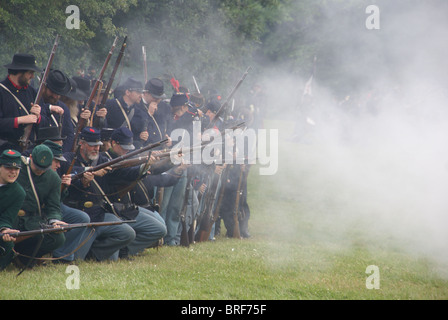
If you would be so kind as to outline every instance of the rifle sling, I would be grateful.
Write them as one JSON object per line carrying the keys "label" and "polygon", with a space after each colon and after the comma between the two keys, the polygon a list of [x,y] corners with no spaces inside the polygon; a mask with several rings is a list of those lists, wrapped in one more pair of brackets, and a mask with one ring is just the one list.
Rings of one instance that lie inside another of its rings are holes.
{"label": "rifle sling", "polygon": [[24,107],[24,106],[20,100],[10,91],[7,87],[0,83],[0,86],[12,95],[21,108],[25,111],[28,116],[29,114],[28,110]]}
{"label": "rifle sling", "polygon": [[118,99],[115,99],[118,104],[123,115],[125,119],[125,120],[120,127],[126,126],[125,125],[126,123],[128,127],[131,131],[131,125],[130,121],[132,120],[134,113],[134,108],[131,109],[129,114],[129,118],[125,111],[120,102]]}

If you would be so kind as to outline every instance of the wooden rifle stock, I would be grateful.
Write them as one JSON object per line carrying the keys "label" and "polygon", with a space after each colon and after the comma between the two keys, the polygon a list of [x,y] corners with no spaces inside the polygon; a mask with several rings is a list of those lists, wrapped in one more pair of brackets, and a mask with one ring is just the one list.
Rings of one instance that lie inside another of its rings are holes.
{"label": "wooden rifle stock", "polygon": [[[89,98],[84,106],[84,108],[86,108],[90,109],[93,100],[104,75],[106,69],[112,55],[114,48],[115,48],[118,37],[116,37],[108,54],[99,75],[98,79],[97,79],[89,97]],[[85,127],[87,120],[82,118],[79,118],[77,126],[73,144],[71,151],[74,152],[74,151],[76,147],[79,135],[82,129]]]}
{"label": "wooden rifle stock", "polygon": [[109,166],[111,166],[124,160],[127,159],[131,158],[139,154],[161,145],[165,143],[169,140],[167,139],[159,141],[159,142],[148,145],[142,148],[115,158],[107,162],[105,162],[94,167],[87,168],[86,170],[77,174],[73,176],[72,175],[72,180],[75,180],[81,178],[84,173],[87,172],[94,172]]}
{"label": "wooden rifle stock", "polygon": [[199,225],[199,229],[194,239],[199,242],[207,241],[209,236],[208,227],[212,218],[212,212],[216,197],[216,193],[219,181],[221,175],[216,173],[213,169],[212,178],[212,182],[210,187],[206,195],[203,212],[201,213],[202,217],[200,217]]}
{"label": "wooden rifle stock", "polygon": [[240,173],[238,185],[236,197],[234,210],[233,217],[234,221],[233,232],[233,238],[241,238],[239,224],[239,209],[240,203],[241,189],[244,171],[244,167],[242,165],[241,167],[241,171]]}
{"label": "wooden rifle stock", "polygon": [[[41,80],[37,95],[35,99],[34,104],[39,104],[40,100],[42,99],[43,91],[46,85],[46,83],[56,51],[59,41],[60,36],[56,34],[56,38],[51,51],[47,64],[45,68],[44,74]],[[34,124],[27,124],[25,128],[24,127],[24,132],[22,136],[19,140],[19,143],[23,152],[28,148],[30,143],[29,138],[31,134]]]}
{"label": "wooden rifle stock", "polygon": [[220,192],[217,204],[214,210],[212,217],[206,231],[205,239],[208,239],[210,235],[213,225],[217,220],[219,216],[219,211],[221,207],[224,196],[225,187],[224,183],[227,179],[229,170],[229,166],[226,166],[223,171],[221,175],[221,181]]}
{"label": "wooden rifle stock", "polygon": [[[187,181],[186,188],[184,196],[182,209],[180,215],[182,226],[182,228],[180,240],[180,245],[185,247],[189,247],[190,242],[187,228],[186,219],[186,213],[188,205],[188,198],[191,192],[191,177],[192,179],[191,170],[189,173],[187,170],[187,178],[186,176]],[[189,168],[186,169],[189,170]]]}

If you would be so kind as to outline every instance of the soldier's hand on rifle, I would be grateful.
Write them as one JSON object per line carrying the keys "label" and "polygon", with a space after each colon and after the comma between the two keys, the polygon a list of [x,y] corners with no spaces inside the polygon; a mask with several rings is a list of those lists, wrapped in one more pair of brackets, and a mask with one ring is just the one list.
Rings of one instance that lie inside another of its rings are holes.
{"label": "soldier's hand on rifle", "polygon": [[172,141],[171,137],[166,134],[166,139],[168,139],[168,142],[166,144],[167,147],[171,147],[172,145]]}
{"label": "soldier's hand on rifle", "polygon": [[59,106],[53,105],[49,105],[49,109],[51,113],[55,113],[61,115],[65,114],[64,113],[64,109]]}
{"label": "soldier's hand on rifle", "polygon": [[89,187],[91,182],[94,178],[94,174],[91,172],[85,172],[82,177],[81,180],[81,182],[84,188],[85,188]]}
{"label": "soldier's hand on rifle", "polygon": [[144,141],[148,141],[147,140],[149,136],[149,133],[146,131],[142,131],[139,136],[140,139]]}
{"label": "soldier's hand on rifle", "polygon": [[[56,220],[52,222],[51,225],[54,228],[59,228],[64,225],[67,225],[67,223],[63,221],[59,220]],[[60,233],[59,231],[58,233]]]}
{"label": "soldier's hand on rifle", "polygon": [[183,159],[182,161],[181,159],[182,163],[174,169],[175,174],[180,175],[181,175],[188,166],[191,166],[188,164],[184,163]]}
{"label": "soldier's hand on rifle", "polygon": [[199,188],[200,189],[198,189],[201,194],[205,194],[204,193],[207,187],[207,185],[203,183]]}
{"label": "soldier's hand on rifle", "polygon": [[65,174],[63,175],[62,175],[61,179],[61,183],[67,186],[70,186],[71,184],[71,175],[69,174]]}
{"label": "soldier's hand on rifle", "polygon": [[222,172],[224,168],[224,165],[217,165],[215,168],[215,173],[220,175]]}
{"label": "soldier's hand on rifle", "polygon": [[87,120],[89,120],[89,119],[91,115],[91,111],[88,109],[82,109],[81,111],[80,118]]}
{"label": "soldier's hand on rifle", "polygon": [[31,102],[31,106],[30,113],[36,115],[38,117],[39,117],[41,112],[41,108],[40,105],[32,103]]}
{"label": "soldier's hand on rifle", "polygon": [[94,176],[102,177],[110,171],[112,170],[112,167],[109,166],[102,169],[98,170],[94,172],[93,171]]}
{"label": "soldier's hand on rifle", "polygon": [[63,221],[59,220],[56,220],[54,221],[50,224],[54,227],[59,227],[65,225],[67,225],[67,223]]}
{"label": "soldier's hand on rifle", "polygon": [[16,238],[12,236],[11,236],[7,233],[15,233],[20,231],[18,230],[7,228],[6,228],[1,231],[3,233],[2,240],[6,242],[15,242],[16,240]]}
{"label": "soldier's hand on rifle", "polygon": [[98,118],[99,117],[105,118],[107,114],[107,110],[106,108],[102,108],[98,110],[97,110],[95,114]]}

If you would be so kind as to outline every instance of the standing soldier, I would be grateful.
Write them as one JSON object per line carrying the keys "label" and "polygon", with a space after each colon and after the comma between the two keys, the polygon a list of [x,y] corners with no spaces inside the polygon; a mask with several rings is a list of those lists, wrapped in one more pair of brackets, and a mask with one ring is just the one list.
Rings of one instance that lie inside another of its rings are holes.
{"label": "standing soldier", "polygon": [[39,124],[43,122],[43,126],[47,126],[48,121],[42,119],[41,114],[41,107],[33,103],[38,93],[30,84],[35,75],[33,73],[42,71],[36,65],[35,56],[28,54],[15,54],[11,63],[3,66],[8,69],[8,74],[7,78],[0,82],[0,151],[7,149],[21,150],[19,139],[23,136],[26,125],[33,125],[33,129],[29,138],[33,143],[36,135],[35,132]]}
{"label": "standing soldier", "polygon": [[8,266],[13,259],[14,255],[13,250],[15,238],[11,237],[6,233],[17,232],[13,227],[16,223],[17,218],[17,214],[20,209],[25,198],[25,192],[22,187],[18,184],[16,180],[19,174],[22,162],[20,153],[14,150],[9,149],[4,151],[0,156],[0,232],[4,234],[0,239],[0,270],[2,270]]}
{"label": "standing soldier", "polygon": [[66,137],[65,143],[67,150],[73,145],[74,135],[74,129],[71,123],[70,115],[70,111],[67,105],[60,100],[62,96],[66,95],[72,90],[71,82],[67,76],[62,71],[56,70],[51,70],[48,75],[46,86],[45,86],[40,104],[42,107],[42,114],[45,114],[50,120],[50,126],[57,127],[62,136]]}
{"label": "standing soldier", "polygon": [[154,115],[157,110],[158,105],[165,96],[164,91],[164,83],[159,79],[153,78],[146,83],[140,103],[135,106],[135,115],[131,122],[132,130],[134,134],[134,144],[137,148],[163,140],[166,136],[165,132],[162,131],[163,127],[160,126]]}

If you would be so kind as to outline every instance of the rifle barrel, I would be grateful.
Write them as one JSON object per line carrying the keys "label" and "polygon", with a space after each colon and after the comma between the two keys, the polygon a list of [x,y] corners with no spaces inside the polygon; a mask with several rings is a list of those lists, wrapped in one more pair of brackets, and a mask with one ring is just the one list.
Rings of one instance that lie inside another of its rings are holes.
{"label": "rifle barrel", "polygon": [[[98,79],[97,79],[88,99],[84,106],[84,108],[88,108],[90,111],[90,107],[93,100],[98,89],[100,82],[101,82],[108,64],[112,55],[112,53],[116,45],[118,38],[119,37],[115,37],[114,41],[110,50],[106,58],[99,75]],[[77,144],[79,135],[86,123],[86,120],[82,118],[79,118],[75,134],[74,140],[71,151],[74,152],[75,149]]]}
{"label": "rifle barrel", "polygon": [[[46,66],[43,77],[42,77],[36,98],[35,99],[34,104],[38,104],[42,98],[44,86],[46,85],[47,78],[50,71],[51,67],[59,42],[59,38],[61,37],[57,34]],[[24,132],[22,136],[19,140],[19,143],[23,150],[23,151],[28,148],[29,140],[34,123],[33,125],[32,123],[25,126]]]}
{"label": "rifle barrel", "polygon": [[92,172],[97,171],[106,167],[111,166],[126,159],[133,157],[138,154],[142,153],[151,149],[159,146],[162,144],[166,143],[169,139],[165,139],[158,142],[151,144],[148,145],[142,148],[123,155],[111,160],[107,162],[105,162],[94,167],[91,167],[84,171],[72,176],[72,180],[78,179],[86,172]]}
{"label": "rifle barrel", "polygon": [[11,233],[0,233],[0,239],[3,235],[7,234],[11,236],[16,238],[34,236],[34,235],[52,233],[73,230],[71,229],[86,227],[97,227],[104,226],[117,225],[125,223],[135,223],[137,220],[121,220],[123,221],[100,222],[81,223],[77,224],[73,224],[63,225],[59,227],[46,228],[38,229],[27,231],[23,231]]}

